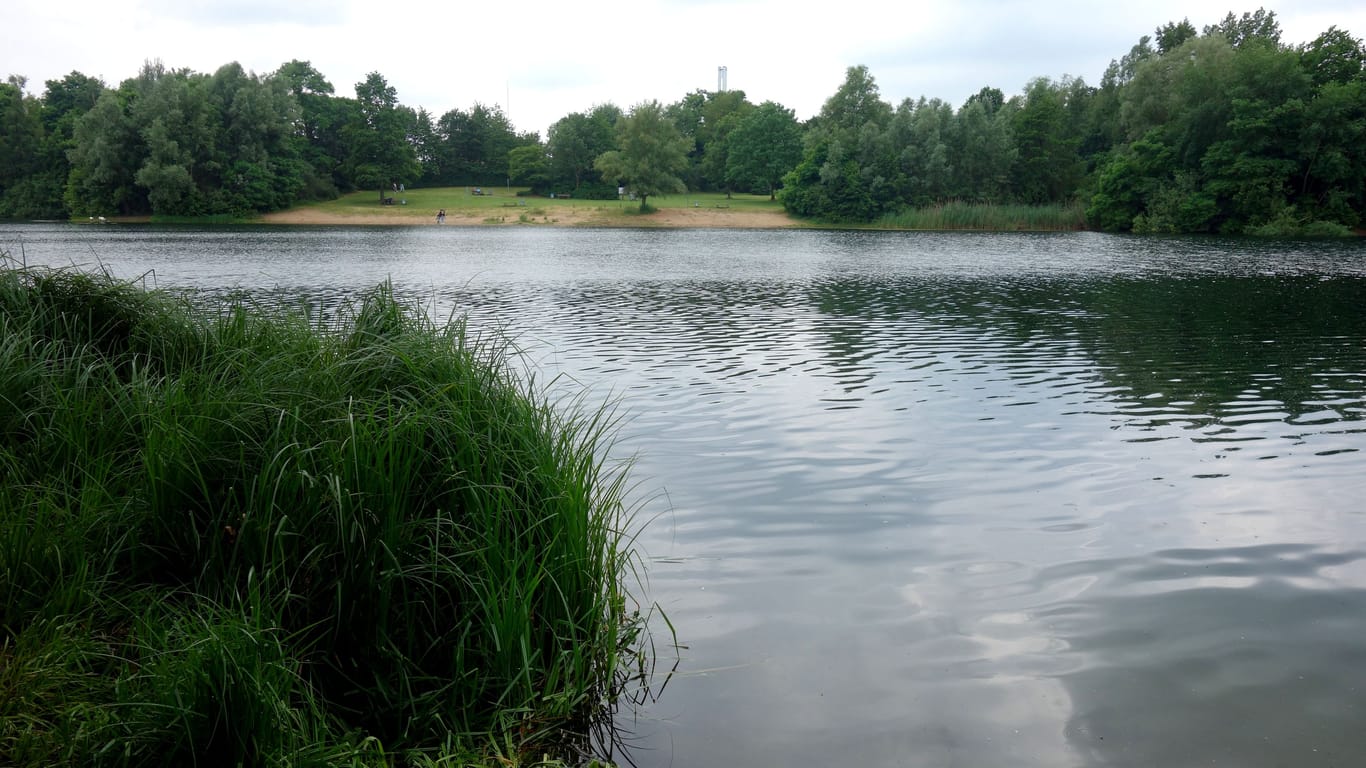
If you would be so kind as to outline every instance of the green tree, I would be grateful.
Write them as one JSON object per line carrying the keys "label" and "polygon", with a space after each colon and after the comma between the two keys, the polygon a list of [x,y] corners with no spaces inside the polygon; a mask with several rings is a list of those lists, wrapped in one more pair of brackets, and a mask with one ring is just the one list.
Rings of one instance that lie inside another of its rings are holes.
{"label": "green tree", "polygon": [[509,176],[513,183],[529,186],[533,189],[539,189],[549,182],[550,174],[550,159],[544,146],[538,142],[515,148],[508,153]]}
{"label": "green tree", "polygon": [[249,73],[235,62],[220,67],[206,83],[210,108],[217,114],[217,129],[212,151],[196,173],[196,182],[205,192],[210,210],[240,215],[275,210],[286,207],[298,198],[305,185],[309,170],[292,138],[293,126],[300,120],[300,107],[283,82]]}
{"label": "green tree", "polygon": [[1157,28],[1154,33],[1156,37],[1158,52],[1162,54],[1167,54],[1199,34],[1196,29],[1187,18],[1178,23],[1170,22]]}
{"label": "green tree", "polygon": [[1306,106],[1297,146],[1299,167],[1292,183],[1297,203],[1306,219],[1333,221],[1358,228],[1366,217],[1366,154],[1360,150],[1366,143],[1366,78],[1356,77],[1347,82],[1327,82],[1320,87]]}
{"label": "green tree", "polygon": [[72,215],[87,216],[140,213],[147,213],[146,190],[135,186],[134,177],[145,154],[145,148],[124,106],[134,97],[126,84],[117,91],[105,91],[90,111],[76,121],[73,127],[73,146],[68,154],[72,166],[64,194],[64,202]]}
{"label": "green tree", "polygon": [[279,81],[298,105],[291,139],[296,155],[306,164],[300,197],[304,199],[330,199],[336,197],[339,191],[352,189],[352,182],[344,171],[350,152],[344,133],[346,127],[352,120],[359,106],[353,100],[335,97],[333,85],[307,61],[291,60],[269,76],[268,80]]}
{"label": "green tree", "polygon": [[1083,173],[1075,136],[1069,125],[1065,97],[1065,85],[1056,84],[1046,78],[1037,78],[1028,85],[1022,102],[1012,118],[1012,130],[1015,140],[1016,157],[1012,173],[1012,187],[1017,198],[1023,202],[1034,204],[1061,202],[1074,193]]}
{"label": "green tree", "polygon": [[773,199],[784,175],[795,168],[802,158],[802,132],[794,112],[772,101],[766,101],[740,119],[735,128],[729,135],[725,177],[728,184],[753,191],[766,190]]}
{"label": "green tree", "polygon": [[[1164,142],[1161,128],[1154,128],[1145,136],[1114,153],[1100,169],[1095,193],[1092,197],[1086,214],[1091,226],[1110,231],[1130,231],[1147,212],[1149,203],[1159,189],[1172,186],[1177,170],[1174,160],[1176,153]],[[1208,207],[1201,201],[1202,211]]]}
{"label": "green tree", "polygon": [[640,211],[647,211],[647,196],[685,192],[687,188],[679,175],[687,168],[687,142],[665,114],[664,108],[654,100],[638,104],[616,124],[617,149],[606,152],[597,158],[595,166],[603,175],[604,180],[616,180],[625,184],[640,200]]}
{"label": "green tree", "polygon": [[813,130],[847,142],[869,123],[883,128],[890,122],[893,111],[890,105],[881,99],[879,89],[867,66],[850,66],[846,71],[846,78],[836,92],[824,103],[820,112],[813,120]]}
{"label": "green tree", "polygon": [[825,103],[808,128],[802,162],[784,178],[780,199],[790,213],[838,221],[870,221],[898,203],[903,172],[899,169],[895,136],[887,130],[892,122],[893,111],[890,105],[880,99],[877,85],[865,66],[847,68],[845,81]]}
{"label": "green tree", "polygon": [[41,170],[32,180],[35,196],[41,200],[41,211],[34,211],[38,215],[54,218],[70,216],[64,200],[64,192],[71,169],[68,153],[75,148],[74,132],[76,122],[92,109],[106,88],[102,81],[74,71],[59,80],[48,80],[43,98],[41,114],[46,136],[42,148]]}
{"label": "green tree", "polygon": [[950,147],[954,168],[952,196],[963,200],[983,202],[1000,202],[1006,198],[1016,151],[1010,129],[1009,113],[988,111],[992,100],[971,98],[955,115]]}
{"label": "green tree", "polygon": [[906,177],[903,200],[913,206],[923,206],[946,199],[954,191],[955,155],[952,150],[954,114],[950,105],[941,100],[921,97],[916,103],[906,100],[899,106],[893,122],[894,130],[897,134],[898,162]]}
{"label": "green tree", "polygon": [[441,174],[428,180],[450,185],[467,184],[488,186],[503,183],[509,178],[508,153],[514,148],[537,142],[536,136],[518,136],[500,107],[476,103],[468,112],[457,109],[448,111],[437,121],[436,132],[438,144],[435,153]]}
{"label": "green tree", "polygon": [[687,168],[679,175],[690,189],[702,189],[701,162],[705,147],[705,139],[700,130],[705,127],[705,106],[710,94],[701,88],[687,94],[680,100],[664,107],[665,116],[675,127],[688,144],[687,159]]}
{"label": "green tree", "polygon": [[1245,12],[1238,18],[1231,12],[1218,24],[1206,26],[1203,31],[1206,36],[1219,35],[1223,37],[1235,48],[1240,48],[1248,44],[1258,42],[1278,46],[1280,42],[1281,30],[1274,11],[1267,11],[1263,7],[1254,12]]}
{"label": "green tree", "polygon": [[615,126],[622,116],[621,110],[611,103],[596,106],[587,113],[572,113],[560,119],[550,127],[547,137],[547,152],[550,158],[550,183],[561,189],[578,190],[583,184],[598,182],[599,174],[594,165],[597,158],[615,146]]}
{"label": "green tree", "polygon": [[1361,77],[1366,67],[1366,51],[1361,40],[1353,37],[1348,33],[1333,26],[1309,43],[1298,48],[1302,67],[1309,73],[1314,85],[1320,87],[1329,83],[1345,84]]}
{"label": "green tree", "polygon": [[751,113],[755,107],[746,98],[743,90],[729,90],[710,94],[703,110],[703,122],[698,126],[697,135],[698,143],[701,148],[701,157],[697,169],[699,174],[698,187],[702,189],[725,189],[728,195],[732,187],[727,175],[728,158],[731,150],[730,137],[745,116]]}
{"label": "green tree", "polygon": [[0,83],[0,218],[32,216],[41,209],[41,200],[35,200],[35,191],[32,187],[33,180],[42,169],[40,152],[45,140],[39,101],[25,94],[26,79],[11,75],[6,83]]}
{"label": "green tree", "polygon": [[360,187],[378,189],[381,201],[394,185],[413,183],[420,172],[414,149],[406,139],[417,116],[411,109],[400,109],[395,89],[377,72],[370,72],[366,79],[355,86],[358,113],[345,129],[349,152],[348,162],[349,176]]}
{"label": "green tree", "polygon": [[726,158],[729,150],[727,139],[738,123],[739,118],[753,109],[753,105],[748,102],[743,91],[737,90],[711,92],[700,89],[686,95],[683,99],[665,108],[666,115],[689,143],[688,168],[682,177],[690,189],[729,189],[726,177]]}

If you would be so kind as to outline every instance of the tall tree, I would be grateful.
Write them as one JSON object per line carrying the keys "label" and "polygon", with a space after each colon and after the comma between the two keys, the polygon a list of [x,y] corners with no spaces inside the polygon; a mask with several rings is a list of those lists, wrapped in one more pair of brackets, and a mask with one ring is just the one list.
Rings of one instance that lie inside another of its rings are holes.
{"label": "tall tree", "polygon": [[508,154],[508,174],[513,183],[528,186],[534,190],[541,189],[550,181],[550,161],[545,145],[538,142],[514,148]]}
{"label": "tall tree", "polygon": [[962,200],[984,202],[999,202],[1005,199],[1016,152],[1007,114],[989,111],[990,100],[970,99],[956,114],[950,147],[955,169],[953,196]]}
{"label": "tall tree", "polygon": [[1045,78],[1037,78],[1029,84],[1019,109],[1013,114],[1012,127],[1016,148],[1015,164],[1012,173],[1012,185],[1018,200],[1033,204],[1061,202],[1074,193],[1081,178],[1082,168],[1076,141],[1068,126],[1064,87]]}
{"label": "tall tree", "polygon": [[726,181],[737,188],[755,191],[767,190],[771,199],[776,199],[776,191],[784,175],[796,167],[802,158],[801,129],[793,111],[771,101],[766,101],[742,118],[729,136],[729,148],[726,161]]}
{"label": "tall tree", "polygon": [[440,169],[440,175],[427,180],[451,185],[458,184],[489,185],[504,183],[508,178],[508,153],[514,148],[537,142],[535,135],[518,136],[500,107],[476,103],[468,112],[458,109],[448,111],[436,123],[437,148],[434,153]]}
{"label": "tall tree", "polygon": [[1251,43],[1260,42],[1275,46],[1280,44],[1281,30],[1274,11],[1269,11],[1259,7],[1255,12],[1246,12],[1237,18],[1231,11],[1219,24],[1206,26],[1203,31],[1205,35],[1222,35],[1235,49]]}
{"label": "tall tree", "polygon": [[350,155],[348,161],[350,176],[358,186],[378,189],[381,201],[394,185],[411,183],[416,180],[420,171],[414,149],[406,139],[417,116],[411,109],[400,109],[395,89],[377,72],[370,72],[366,79],[355,86],[358,114],[347,128]]}
{"label": "tall tree", "polygon": [[679,175],[687,168],[687,142],[665,114],[664,109],[657,101],[648,101],[635,105],[629,114],[618,122],[616,130],[617,149],[606,152],[596,160],[595,167],[603,174],[604,180],[617,180],[624,183],[639,199],[641,212],[648,210],[647,197],[654,195],[685,192],[687,188]]}
{"label": "tall tree", "polygon": [[68,155],[72,166],[64,194],[64,201],[71,214],[87,216],[139,213],[147,213],[146,190],[135,186],[134,177],[145,155],[145,146],[138,137],[136,128],[124,107],[133,97],[126,83],[117,91],[105,91],[90,111],[76,121],[73,127],[73,146]]}
{"label": "tall tree", "polygon": [[41,206],[41,200],[34,200],[36,190],[32,189],[32,180],[41,170],[41,149],[45,140],[39,102],[25,93],[26,79],[11,75],[6,83],[0,83],[0,217],[29,217]]}
{"label": "tall tree", "polygon": [[38,158],[38,168],[22,184],[22,192],[17,199],[13,199],[9,215],[49,218],[60,218],[70,215],[64,200],[64,192],[71,168],[68,153],[75,146],[74,131],[77,120],[92,109],[104,90],[104,84],[99,80],[74,71],[61,79],[47,81],[40,111],[44,135]]}
{"label": "tall tree", "polygon": [[887,132],[893,113],[891,106],[880,99],[877,85],[866,66],[849,67],[844,82],[825,103],[808,128],[802,162],[783,180],[784,189],[780,198],[788,212],[836,221],[870,221],[897,203],[902,180],[898,178],[897,158]]}
{"label": "tall tree", "polygon": [[898,161],[906,179],[902,195],[904,200],[914,206],[922,206],[948,198],[953,190],[954,164],[955,156],[951,152],[954,116],[952,108],[941,100],[921,97],[916,103],[906,99],[898,108],[893,125],[897,135]]}
{"label": "tall tree", "polygon": [[292,140],[296,153],[306,164],[301,197],[305,199],[331,199],[341,190],[349,190],[354,186],[344,170],[350,153],[344,133],[359,107],[354,100],[336,97],[333,85],[307,61],[291,60],[269,76],[269,80],[278,80],[297,103],[298,109]]}
{"label": "tall tree", "polygon": [[727,176],[728,157],[731,150],[730,137],[742,120],[755,109],[741,89],[711,93],[703,110],[703,122],[698,128],[698,136],[702,152],[699,167],[699,189],[725,189],[728,195],[732,187]]}
{"label": "tall tree", "polygon": [[550,127],[547,139],[547,151],[550,157],[551,183],[562,189],[579,189],[583,184],[597,181],[599,175],[594,167],[595,159],[615,146],[615,126],[622,116],[621,110],[611,103],[596,106],[586,114],[577,112],[565,116]]}
{"label": "tall tree", "polygon": [[1320,87],[1330,82],[1344,84],[1361,77],[1366,69],[1366,51],[1360,39],[1352,37],[1349,33],[1332,26],[1313,41],[1300,47],[1299,52],[1301,64],[1310,75],[1315,86]]}
{"label": "tall tree", "polygon": [[1169,22],[1155,29],[1158,52],[1162,54],[1170,53],[1190,39],[1195,37],[1199,34],[1193,24],[1188,19],[1184,19],[1180,22]]}
{"label": "tall tree", "polygon": [[824,103],[820,112],[814,120],[814,126],[818,131],[846,141],[855,135],[866,125],[871,123],[884,128],[890,120],[893,111],[890,105],[881,99],[877,84],[866,66],[859,65],[847,68],[845,80],[833,95]]}

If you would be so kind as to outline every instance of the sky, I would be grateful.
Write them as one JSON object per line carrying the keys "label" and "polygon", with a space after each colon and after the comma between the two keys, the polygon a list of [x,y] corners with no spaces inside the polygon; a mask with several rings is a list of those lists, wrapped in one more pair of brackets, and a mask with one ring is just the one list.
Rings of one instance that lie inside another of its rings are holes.
{"label": "sky", "polygon": [[[308,61],[344,96],[354,96],[354,86],[372,72],[381,73],[403,104],[438,116],[479,103],[501,106],[518,130],[541,133],[562,116],[609,102],[625,109],[645,100],[673,103],[694,90],[718,90],[718,68],[725,65],[729,90],[744,90],[750,102],[776,101],[808,119],[837,90],[849,66],[867,65],[886,102],[937,96],[955,106],[986,85],[1015,95],[1034,77],[1078,77],[1096,85],[1109,62],[1127,53],[1139,38],[1165,23],[1188,18],[1198,29],[1259,6],[1235,7],[1227,0],[1149,0],[1139,3],[1102,3],[1091,0],[847,0],[837,3],[782,0],[517,0],[472,2],[419,0],[124,0],[118,4],[90,0],[6,0],[0,7],[0,76],[27,76],[29,93],[40,95],[46,82],[76,70],[114,85],[136,74],[144,62],[159,59],[169,68],[211,73],[231,61],[262,75],[293,59]],[[1302,0],[1263,4],[1277,13],[1287,44],[1307,43],[1332,26],[1366,37],[1366,4],[1357,0]]]}

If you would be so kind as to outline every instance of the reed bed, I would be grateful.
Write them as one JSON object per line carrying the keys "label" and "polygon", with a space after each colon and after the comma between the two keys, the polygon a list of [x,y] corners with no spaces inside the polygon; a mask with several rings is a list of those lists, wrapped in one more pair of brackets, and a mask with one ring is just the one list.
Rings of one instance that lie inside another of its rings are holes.
{"label": "reed bed", "polygon": [[1080,203],[1044,205],[973,203],[961,201],[950,201],[920,208],[912,208],[885,215],[877,222],[878,226],[893,229],[928,230],[1028,231],[1069,231],[1085,229],[1085,209]]}
{"label": "reed bed", "polygon": [[647,667],[645,621],[626,587],[635,572],[623,469],[600,461],[614,425],[611,412],[558,407],[512,371],[502,345],[474,340],[460,321],[436,325],[380,287],[332,320],[252,307],[242,299],[207,307],[98,274],[4,266],[0,271],[0,765],[466,765],[548,754],[574,761],[622,685]]}

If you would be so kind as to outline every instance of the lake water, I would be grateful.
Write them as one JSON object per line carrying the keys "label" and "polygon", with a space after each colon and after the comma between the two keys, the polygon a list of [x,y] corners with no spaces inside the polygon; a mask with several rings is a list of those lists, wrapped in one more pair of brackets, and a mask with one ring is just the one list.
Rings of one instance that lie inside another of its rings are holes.
{"label": "lake water", "polygon": [[618,399],[624,419],[618,449],[636,454],[648,596],[667,612],[684,647],[675,673],[658,699],[621,716],[631,760],[641,766],[1346,766],[1366,763],[1366,244],[1118,237],[1095,234],[969,234],[455,228],[167,229],[113,226],[4,225],[0,245],[31,263],[94,264],[162,286],[334,303],[391,277],[398,293],[512,334],[540,379]]}

